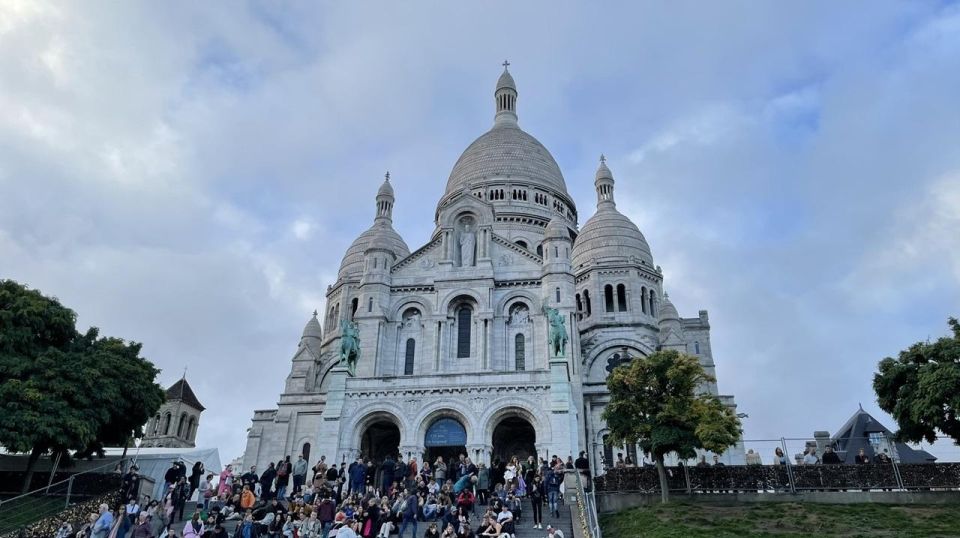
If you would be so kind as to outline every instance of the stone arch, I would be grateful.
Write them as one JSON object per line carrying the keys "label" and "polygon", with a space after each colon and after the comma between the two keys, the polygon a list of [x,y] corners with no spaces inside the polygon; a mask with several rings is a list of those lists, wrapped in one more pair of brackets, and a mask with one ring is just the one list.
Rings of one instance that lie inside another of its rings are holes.
{"label": "stone arch", "polygon": [[452,228],[463,216],[472,216],[476,225],[493,224],[494,218],[492,207],[488,202],[480,200],[473,196],[461,196],[448,206],[443,208],[438,212],[437,221],[438,226],[442,228]]}
{"label": "stone arch", "polygon": [[[592,350],[584,360],[586,366],[587,378],[594,381],[606,379],[608,373],[604,369],[602,377],[595,373],[593,370],[598,359],[609,356],[615,353],[622,353],[624,347],[634,356],[646,356],[655,351],[649,346],[639,341],[630,339],[621,338],[602,342]],[[601,365],[596,365],[597,368],[606,367]]]}
{"label": "stone arch", "polygon": [[448,315],[452,315],[453,303],[462,297],[471,299],[478,311],[487,309],[488,305],[476,290],[469,288],[458,288],[447,293],[439,303],[441,306],[438,312]]}
{"label": "stone arch", "polygon": [[446,417],[455,419],[463,425],[467,434],[467,444],[471,445],[477,442],[475,438],[476,426],[471,413],[469,409],[458,401],[454,400],[431,403],[422,408],[413,422],[416,426],[416,434],[412,444],[419,446],[423,446],[427,430],[435,420]]}
{"label": "stone arch", "polygon": [[537,443],[541,444],[553,438],[549,422],[540,417],[543,411],[537,411],[538,405],[524,399],[510,397],[495,400],[488,405],[488,410],[482,417],[480,422],[483,426],[483,441],[487,442],[492,439],[494,430],[501,420],[510,417],[520,417],[530,422],[536,433]]}
{"label": "stone arch", "polygon": [[375,401],[353,413],[353,419],[345,423],[341,429],[341,449],[349,447],[359,449],[362,442],[363,435],[368,427],[377,422],[389,422],[398,427],[402,446],[408,441],[410,429],[403,419],[403,410],[397,405],[381,401]]}
{"label": "stone arch", "polygon": [[423,316],[434,315],[434,310],[430,305],[430,301],[426,298],[420,295],[403,297],[394,302],[390,307],[391,321],[401,321],[401,317],[403,313],[407,308],[414,307],[418,308]]}
{"label": "stone arch", "polygon": [[[308,436],[301,436],[296,442],[293,448],[292,454],[292,458],[294,458],[299,454],[303,454],[303,449],[306,444],[310,443],[312,448],[311,438]],[[309,460],[308,463],[309,466]]]}
{"label": "stone arch", "polygon": [[539,305],[539,300],[536,294],[527,290],[514,290],[506,295],[497,302],[495,309],[496,316],[504,316],[508,315],[508,310],[514,302],[525,299],[528,303],[528,306],[532,315],[538,311]]}

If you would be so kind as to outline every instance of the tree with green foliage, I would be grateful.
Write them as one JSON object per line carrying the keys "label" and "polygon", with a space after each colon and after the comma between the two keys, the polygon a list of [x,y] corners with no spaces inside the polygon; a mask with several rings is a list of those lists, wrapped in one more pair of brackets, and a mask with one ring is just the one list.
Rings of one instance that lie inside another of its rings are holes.
{"label": "tree with green foliage", "polygon": [[30,453],[23,491],[28,490],[38,459],[45,454],[75,450],[85,454],[102,451],[103,446],[124,444],[132,438],[142,436],[142,427],[164,402],[164,391],[154,382],[159,371],[149,361],[139,356],[141,345],[115,338],[101,338],[94,327],[82,335],[75,330],[76,314],[58,301],[10,280],[1,280],[0,285],[0,444],[10,451]]}
{"label": "tree with green foliage", "polygon": [[705,385],[715,380],[704,371],[697,358],[671,350],[656,352],[646,357],[639,357],[614,369],[607,381],[611,399],[602,415],[609,429],[609,440],[613,443],[638,444],[643,451],[651,454],[658,470],[663,502],[667,502],[669,490],[664,462],[665,455],[675,453],[682,459],[694,458],[696,449],[704,449],[720,454],[739,440],[741,432],[740,420],[730,408],[723,405],[718,398],[704,390]]}
{"label": "tree with green foliage", "polygon": [[960,321],[950,317],[948,324],[953,332],[952,336],[939,338],[936,342],[917,342],[899,353],[898,359],[887,357],[880,361],[873,382],[880,408],[892,415],[898,424],[897,439],[908,442],[935,442],[938,431],[952,438],[956,443],[960,443],[960,370]]}

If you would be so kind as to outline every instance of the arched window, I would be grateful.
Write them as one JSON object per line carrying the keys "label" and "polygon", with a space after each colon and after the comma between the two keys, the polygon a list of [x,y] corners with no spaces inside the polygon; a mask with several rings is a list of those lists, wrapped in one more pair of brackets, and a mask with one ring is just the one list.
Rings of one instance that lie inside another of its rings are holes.
{"label": "arched window", "polygon": [[184,432],[183,431],[187,416],[186,413],[183,413],[180,418],[178,424],[177,433],[177,437],[182,437]]}
{"label": "arched window", "polygon": [[696,354],[700,354],[700,345],[698,341],[696,342],[694,342],[695,355]]}
{"label": "arched window", "polygon": [[404,375],[413,375],[414,371],[415,346],[416,344],[415,339],[409,338],[406,342],[404,370]]}
{"label": "arched window", "polygon": [[191,416],[188,423],[187,432],[185,437],[188,441],[194,439],[196,432],[196,417]]}
{"label": "arched window", "polygon": [[337,321],[338,322],[340,318],[340,303],[337,303],[335,307],[335,312],[334,316],[335,326]]}
{"label": "arched window", "polygon": [[465,305],[460,308],[457,313],[457,358],[466,358],[470,357],[471,345],[472,311],[471,307]]}
{"label": "arched window", "polygon": [[528,244],[524,241],[523,240],[519,240],[515,242],[517,245],[525,249],[529,248],[528,247]]}
{"label": "arched window", "polygon": [[614,304],[613,289],[612,285],[607,284],[604,288],[604,292],[605,312],[614,312]]}
{"label": "arched window", "polygon": [[648,312],[647,303],[647,290],[644,286],[641,289],[641,304],[643,314]]}
{"label": "arched window", "polygon": [[609,443],[608,436],[604,434],[603,439],[603,451],[604,467],[612,467],[614,463],[613,456],[613,446]]}
{"label": "arched window", "polygon": [[618,284],[616,289],[617,293],[617,301],[618,311],[622,312],[627,310],[626,294],[625,285],[623,284]]}
{"label": "arched window", "polygon": [[559,254],[558,247],[556,246],[554,246],[554,259],[559,258]]}
{"label": "arched window", "polygon": [[525,336],[522,334],[516,334],[515,339],[515,347],[516,369],[519,371],[525,371]]}
{"label": "arched window", "polygon": [[155,416],[152,432],[153,435],[157,435],[159,432],[161,424],[161,417],[159,413]]}
{"label": "arched window", "polygon": [[579,293],[575,295],[576,307],[576,308],[578,312],[582,312],[583,310],[583,306],[581,296]]}
{"label": "arched window", "polygon": [[651,316],[656,316],[655,305],[656,307],[656,301],[655,294],[654,290],[650,290],[649,295],[649,312]]}
{"label": "arched window", "polygon": [[543,257],[543,250],[542,245],[538,245],[536,249],[537,255],[541,257]]}
{"label": "arched window", "polygon": [[588,290],[584,290],[583,294],[584,304],[586,312],[586,316],[589,317],[592,312],[591,302]]}
{"label": "arched window", "polygon": [[373,298],[371,297],[369,298],[368,299],[368,307],[367,311],[368,313],[372,312],[373,304]]}
{"label": "arched window", "polygon": [[561,292],[559,287],[556,287],[555,290],[555,298],[557,303],[559,304],[561,300]]}
{"label": "arched window", "polygon": [[172,415],[168,411],[164,418],[163,435],[170,435],[170,428],[172,420]]}
{"label": "arched window", "polygon": [[351,320],[352,320],[356,313],[358,309],[359,302],[358,298],[353,298],[351,302]]}
{"label": "arched window", "polygon": [[311,450],[311,443],[307,442],[308,443],[304,443],[302,450],[302,454],[305,461],[309,461]]}

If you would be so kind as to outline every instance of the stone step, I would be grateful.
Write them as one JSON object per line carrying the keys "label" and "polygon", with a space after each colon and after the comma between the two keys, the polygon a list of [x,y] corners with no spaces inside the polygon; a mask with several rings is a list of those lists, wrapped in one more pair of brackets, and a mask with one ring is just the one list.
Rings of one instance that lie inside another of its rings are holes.
{"label": "stone step", "polygon": [[528,499],[524,499],[521,521],[517,523],[515,537],[518,538],[545,538],[547,534],[546,528],[548,524],[562,531],[565,538],[573,538],[572,523],[572,516],[571,505],[572,499],[565,499],[565,502],[559,506],[559,518],[549,513],[548,506],[544,505],[543,525],[543,529],[537,529],[533,528],[532,506]]}

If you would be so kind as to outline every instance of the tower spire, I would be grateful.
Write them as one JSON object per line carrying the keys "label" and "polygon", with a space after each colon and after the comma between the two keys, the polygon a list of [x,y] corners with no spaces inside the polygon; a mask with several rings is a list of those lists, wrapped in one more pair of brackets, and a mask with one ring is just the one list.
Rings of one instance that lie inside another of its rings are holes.
{"label": "tower spire", "polygon": [[515,124],[517,120],[516,105],[518,93],[512,76],[508,70],[510,63],[505,60],[502,65],[504,69],[497,82],[495,93],[496,112],[495,117],[495,125],[506,123],[511,123]]}
{"label": "tower spire", "polygon": [[606,164],[606,158],[602,153],[600,159],[600,163],[597,170],[595,178],[595,184],[598,200],[598,208],[605,205],[615,206],[614,195],[614,179],[612,173]]}
{"label": "tower spire", "polygon": [[376,198],[376,205],[377,209],[375,221],[381,221],[392,222],[392,210],[395,200],[394,191],[390,182],[390,173],[388,170],[384,176],[384,180],[377,193]]}

